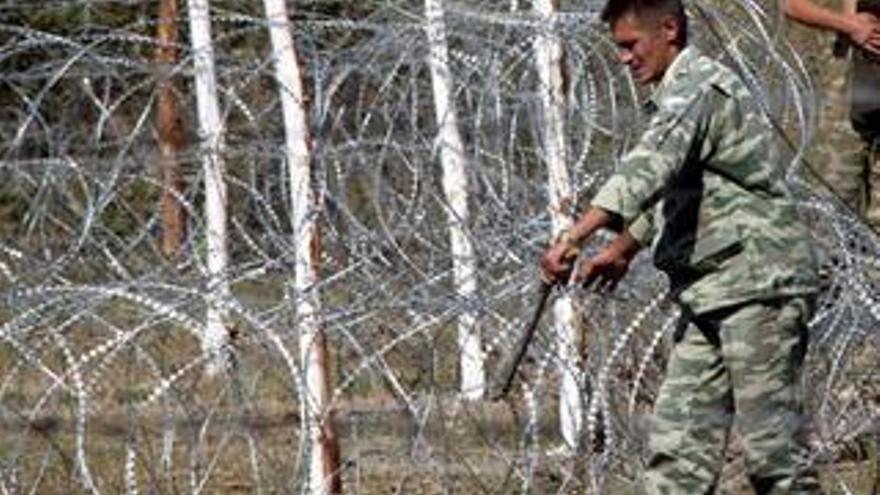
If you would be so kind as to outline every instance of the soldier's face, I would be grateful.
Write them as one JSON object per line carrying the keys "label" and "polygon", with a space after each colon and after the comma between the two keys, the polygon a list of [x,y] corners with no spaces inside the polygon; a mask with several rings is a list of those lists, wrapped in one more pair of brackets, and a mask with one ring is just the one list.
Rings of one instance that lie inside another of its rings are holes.
{"label": "soldier's face", "polygon": [[642,84],[657,82],[661,80],[666,70],[680,50],[676,42],[678,38],[678,24],[673,18],[668,16],[661,18],[648,15],[637,16],[633,11],[622,16],[611,25],[612,37],[618,47],[619,58],[622,63],[628,66],[635,81]]}

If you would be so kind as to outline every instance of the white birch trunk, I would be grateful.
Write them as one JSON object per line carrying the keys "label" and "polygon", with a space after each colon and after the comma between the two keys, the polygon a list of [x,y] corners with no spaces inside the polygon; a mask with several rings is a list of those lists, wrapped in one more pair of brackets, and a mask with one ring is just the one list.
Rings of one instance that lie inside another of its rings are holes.
{"label": "white birch trunk", "polygon": [[[545,162],[548,170],[550,207],[552,224],[552,234],[554,238],[563,230],[569,227],[572,221],[568,214],[569,205],[573,199],[567,167],[567,149],[565,135],[564,112],[565,94],[562,63],[562,46],[550,34],[543,32],[538,35],[534,41],[537,68],[539,75],[543,119],[541,127],[544,131],[543,141]],[[554,325],[557,335],[557,346],[561,378],[559,407],[561,434],[568,447],[576,449],[582,425],[583,409],[579,384],[579,362],[576,344],[577,326],[573,302],[567,294],[556,299],[553,307]],[[556,10],[552,0],[534,0],[534,6],[539,15],[547,20],[543,25],[550,26]]]}
{"label": "white birch trunk", "polygon": [[319,280],[320,243],[317,219],[319,208],[311,178],[311,150],[301,77],[286,6],[284,0],[264,0],[282,108],[285,133],[285,159],[289,172],[295,252],[294,292],[298,325],[301,363],[304,378],[303,407],[310,451],[307,494],[320,495],[341,493],[338,440],[334,430],[327,367],[326,341],[320,319],[321,301],[315,286]]}
{"label": "white birch trunk", "polygon": [[214,58],[208,0],[188,0],[190,34],[194,52],[195,78],[200,140],[202,144],[203,170],[205,184],[206,262],[210,284],[207,295],[208,305],[202,344],[203,350],[211,356],[208,365],[208,373],[213,375],[225,369],[228,364],[226,346],[228,342],[228,335],[225,325],[226,313],[223,307],[224,300],[230,293],[225,275],[228,265],[227,236],[227,194],[224,180],[225,166],[222,155],[223,145],[222,131],[215,73]]}
{"label": "white birch trunk", "polygon": [[[456,292],[461,301],[472,301],[477,291],[477,268],[476,257],[472,243],[466,232],[469,218],[468,205],[468,183],[466,173],[467,162],[458,126],[452,91],[452,77],[450,73],[447,41],[443,16],[442,0],[425,0],[428,39],[430,48],[429,63],[438,128],[437,145],[439,149],[443,175],[442,183],[447,206],[448,224],[453,262],[453,281]],[[475,312],[467,308],[458,318],[458,342],[461,355],[460,361],[461,389],[462,397],[469,400],[477,400],[483,397],[485,386],[484,362],[480,333]]]}

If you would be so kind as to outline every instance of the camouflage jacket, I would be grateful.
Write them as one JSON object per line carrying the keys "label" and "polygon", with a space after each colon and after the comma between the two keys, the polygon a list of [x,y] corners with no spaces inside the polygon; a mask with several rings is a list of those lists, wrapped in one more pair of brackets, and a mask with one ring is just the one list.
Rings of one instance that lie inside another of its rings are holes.
{"label": "camouflage jacket", "polygon": [[684,49],[669,68],[647,104],[652,111],[646,130],[622,160],[621,166],[598,191],[591,204],[620,216],[631,233],[645,246],[653,240],[655,264],[669,275],[673,293],[691,312],[700,313],[751,300],[812,293],[818,290],[817,262],[812,243],[784,183],[773,132],[743,81],[725,66],[691,48]]}

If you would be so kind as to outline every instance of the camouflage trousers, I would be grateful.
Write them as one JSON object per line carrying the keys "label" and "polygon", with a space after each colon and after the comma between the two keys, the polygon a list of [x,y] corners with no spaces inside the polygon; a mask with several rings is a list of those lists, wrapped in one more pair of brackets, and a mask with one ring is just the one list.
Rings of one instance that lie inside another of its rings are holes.
{"label": "camouflage trousers", "polygon": [[822,494],[815,472],[808,465],[798,381],[807,346],[806,326],[811,310],[805,298],[784,298],[775,300],[757,301],[703,315],[685,317],[678,332],[665,379],[656,402],[649,440],[649,459],[644,479],[648,494],[713,494],[718,482],[731,429],[735,425],[742,439],[749,479],[757,494]]}
{"label": "camouflage trousers", "polygon": [[866,142],[864,148],[858,151],[856,156],[849,156],[838,162],[826,167],[823,174],[827,183],[847,206],[857,213],[876,231],[880,234],[880,136],[871,143]]}

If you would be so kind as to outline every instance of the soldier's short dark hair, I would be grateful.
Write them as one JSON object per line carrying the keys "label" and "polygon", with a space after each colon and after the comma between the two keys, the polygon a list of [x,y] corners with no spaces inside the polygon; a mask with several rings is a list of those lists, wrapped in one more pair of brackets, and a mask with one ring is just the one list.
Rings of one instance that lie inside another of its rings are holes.
{"label": "soldier's short dark hair", "polygon": [[630,13],[640,16],[647,15],[659,17],[672,16],[678,23],[680,27],[680,37],[679,42],[681,46],[685,46],[687,39],[687,19],[682,1],[680,0],[608,0],[601,13],[601,19],[605,22],[613,26],[620,18]]}

